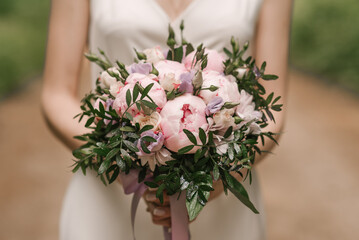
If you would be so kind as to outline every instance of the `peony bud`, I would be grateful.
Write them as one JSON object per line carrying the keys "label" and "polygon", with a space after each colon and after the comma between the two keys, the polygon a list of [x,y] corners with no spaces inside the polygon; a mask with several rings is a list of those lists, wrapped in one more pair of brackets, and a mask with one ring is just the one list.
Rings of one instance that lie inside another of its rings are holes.
{"label": "peony bud", "polygon": [[200,70],[199,70],[194,77],[192,81],[193,87],[196,89],[200,89],[202,87],[203,81],[202,71]]}

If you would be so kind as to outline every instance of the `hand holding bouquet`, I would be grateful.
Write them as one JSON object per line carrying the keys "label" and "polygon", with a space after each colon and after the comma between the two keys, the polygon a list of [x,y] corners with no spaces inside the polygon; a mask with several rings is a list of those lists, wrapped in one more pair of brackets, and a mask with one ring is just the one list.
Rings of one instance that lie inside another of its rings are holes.
{"label": "hand holding bouquet", "polygon": [[[180,45],[176,42],[174,31],[169,26],[168,49],[157,47],[139,52],[135,49],[137,58],[130,66],[117,61],[114,66],[101,50],[101,56],[90,54],[85,55],[89,60],[99,65],[103,70],[98,77],[95,91],[84,97],[79,119],[87,118],[86,126],[91,132],[75,138],[85,141],[85,144],[73,152],[76,159],[73,171],[81,169],[85,175],[87,167],[97,171],[100,178],[105,184],[114,182],[120,175],[126,193],[134,193],[132,219],[138,202],[147,187],[156,188],[156,196],[162,203],[164,191],[171,197],[172,237],[181,239],[180,234],[187,236],[188,231],[183,226],[198,215],[208,200],[214,181],[222,180],[225,193],[229,191],[254,212],[258,213],[243,186],[231,173],[237,173],[251,182],[251,168],[257,154],[262,153],[257,144],[260,139],[264,144],[264,136],[273,139],[274,133],[263,131],[269,120],[275,121],[271,111],[281,111],[282,104],[276,104],[280,97],[275,97],[273,92],[265,98],[266,90],[257,80],[275,80],[277,76],[265,74],[265,61],[259,69],[252,57],[242,58],[248,47],[248,42],[241,49],[233,37],[231,41],[232,50],[224,49],[225,56],[214,50],[207,49],[201,44],[195,48],[182,37]],[[181,36],[184,29],[181,24]],[[188,211],[182,211],[185,206]]]}

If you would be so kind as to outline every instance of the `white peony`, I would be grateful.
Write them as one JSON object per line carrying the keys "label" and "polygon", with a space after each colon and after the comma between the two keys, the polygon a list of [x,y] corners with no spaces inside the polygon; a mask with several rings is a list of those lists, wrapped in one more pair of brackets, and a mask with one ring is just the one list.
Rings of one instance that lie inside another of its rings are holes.
{"label": "white peony", "polygon": [[230,126],[235,127],[234,117],[233,119],[234,110],[232,109],[223,109],[223,110],[216,112],[213,116],[213,125],[209,128],[212,128],[209,130],[220,130],[221,133],[222,131],[224,135],[224,133]]}
{"label": "white peony", "polygon": [[138,113],[133,119],[134,124],[139,123],[139,124],[141,128],[147,125],[151,125],[154,126],[152,130],[152,131],[156,131],[159,130],[159,125],[161,121],[161,116],[158,112],[154,111],[156,112],[152,112],[151,115],[146,115],[143,113]]}
{"label": "white peony", "polygon": [[237,126],[241,127],[246,124],[250,122],[251,122],[246,133],[258,134],[262,131],[261,130],[260,126],[256,123],[254,122],[260,120],[262,117],[262,112],[255,110],[255,104],[253,101],[253,96],[243,90],[241,90],[240,95],[239,104],[236,109],[236,115],[240,117],[240,118],[244,120]]}
{"label": "white peony", "polygon": [[103,89],[108,88],[106,89],[110,88],[111,85],[117,82],[117,79],[115,77],[111,77],[107,71],[117,73],[115,74],[120,74],[117,68],[115,67],[114,67],[107,69],[108,70],[102,72],[99,78],[99,83],[101,88]]}
{"label": "white peony", "polygon": [[165,90],[170,92],[174,89],[178,87],[180,84],[181,83],[179,79],[176,79],[175,74],[173,73],[168,73],[163,75],[163,78],[160,79],[160,84],[163,88]]}
{"label": "white peony", "polygon": [[146,55],[147,60],[145,61],[149,63],[155,64],[160,61],[164,60],[165,58],[161,49],[158,45],[157,47],[146,49],[142,52]]}

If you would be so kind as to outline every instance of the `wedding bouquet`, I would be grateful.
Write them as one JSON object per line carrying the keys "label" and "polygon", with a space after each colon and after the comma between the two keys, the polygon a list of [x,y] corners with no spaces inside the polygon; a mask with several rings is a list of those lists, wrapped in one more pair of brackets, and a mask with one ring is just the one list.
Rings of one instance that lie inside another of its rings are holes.
{"label": "wedding bouquet", "polygon": [[[113,65],[102,50],[99,56],[92,54],[85,55],[89,60],[99,65],[103,70],[98,77],[95,90],[83,98],[79,120],[87,118],[86,126],[91,132],[75,138],[85,141],[85,144],[73,152],[75,159],[73,173],[82,168],[84,175],[87,168],[95,170],[104,184],[111,183],[120,177],[126,193],[135,193],[133,211],[146,187],[157,188],[156,196],[162,201],[164,191],[171,197],[172,235],[176,235],[176,222],[192,220],[198,215],[208,200],[214,181],[221,180],[226,194],[228,190],[255,213],[258,213],[243,186],[231,173],[236,173],[251,181],[251,168],[257,154],[262,153],[257,145],[267,137],[274,141],[275,133],[263,131],[269,120],[275,121],[271,111],[281,111],[282,104],[276,104],[280,98],[271,93],[264,98],[266,91],[258,80],[275,80],[278,76],[265,74],[265,61],[259,69],[252,57],[243,58],[249,43],[245,43],[242,49],[233,37],[231,41],[231,50],[224,48],[224,55],[214,50],[205,48],[202,44],[195,48],[183,38],[183,24],[181,24],[181,44],[176,43],[174,30],[170,27],[167,41],[168,49],[157,47],[140,51],[135,50],[137,58],[130,66],[117,61]],[[182,220],[177,220],[186,206],[187,211]]]}

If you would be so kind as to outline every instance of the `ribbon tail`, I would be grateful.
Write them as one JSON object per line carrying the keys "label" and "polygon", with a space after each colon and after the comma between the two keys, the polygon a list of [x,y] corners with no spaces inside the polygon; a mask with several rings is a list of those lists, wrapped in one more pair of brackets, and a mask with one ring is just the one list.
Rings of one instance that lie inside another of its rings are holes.
{"label": "ribbon tail", "polygon": [[145,185],[143,185],[137,189],[134,193],[131,204],[131,218],[132,232],[134,240],[136,239],[135,236],[135,227],[134,229],[135,223],[135,217],[137,209],[139,202],[147,188]]}
{"label": "ribbon tail", "polygon": [[[189,225],[187,212],[186,205],[186,196],[185,192],[181,192],[179,199],[178,197],[179,193],[170,196],[171,223],[172,237],[173,238],[167,239],[166,236],[166,231],[165,234],[165,239],[168,240],[190,240]],[[169,232],[167,229],[167,233],[169,234]]]}
{"label": "ribbon tail", "polygon": [[163,231],[164,237],[165,240],[171,240],[172,238],[170,231],[170,228],[166,227],[163,227]]}

